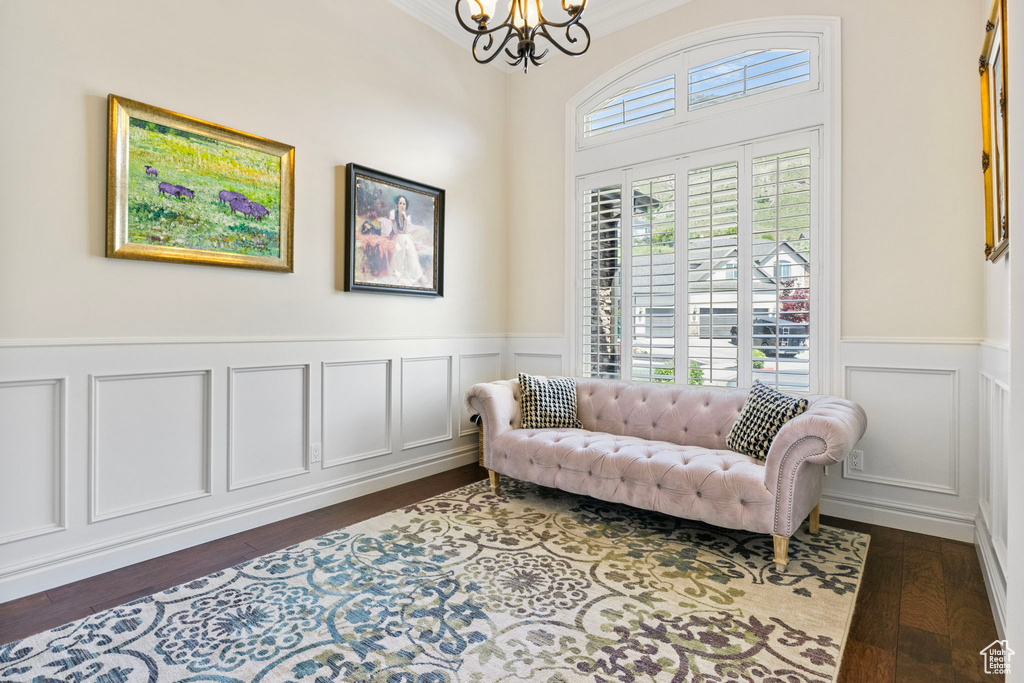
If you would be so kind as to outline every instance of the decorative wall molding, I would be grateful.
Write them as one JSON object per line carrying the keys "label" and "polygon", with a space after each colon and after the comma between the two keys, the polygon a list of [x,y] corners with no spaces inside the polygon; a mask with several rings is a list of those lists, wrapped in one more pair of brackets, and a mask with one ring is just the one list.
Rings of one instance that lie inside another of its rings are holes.
{"label": "decorative wall molding", "polygon": [[979,472],[979,508],[985,520],[985,532],[993,555],[1004,573],[1006,568],[1009,497],[1006,481],[1010,451],[1010,426],[1008,418],[1010,395],[1009,387],[988,372],[982,371],[979,375],[979,450],[981,457]]}
{"label": "decorative wall molding", "polygon": [[972,346],[982,344],[983,340],[979,338],[943,338],[935,337],[923,338],[901,337],[860,337],[842,336],[841,343],[872,344],[900,344],[923,345],[965,345]]}
{"label": "decorative wall molding", "polygon": [[862,522],[870,523],[967,542],[971,542],[974,536],[975,520],[972,516],[930,507],[837,492],[827,492],[822,494],[822,513]]}
{"label": "decorative wall molding", "polygon": [[[272,365],[228,368],[228,398],[227,451],[228,469],[227,490],[232,491],[310,473],[309,450],[310,438],[310,364]],[[236,400],[237,396],[236,375],[285,371],[297,370],[302,372],[302,394],[301,399],[302,421],[302,464],[298,467],[286,469],[264,476],[236,482],[236,477],[238,466],[236,462],[236,430],[238,419],[236,412]]]}
{"label": "decorative wall molding", "polygon": [[[515,373],[522,372],[530,374],[551,375],[565,375],[565,362],[562,354],[556,353],[547,353],[515,352],[513,356],[514,365],[513,370]],[[545,361],[557,363],[558,371],[553,373],[549,371],[531,370],[530,365],[537,367],[545,364]]]}
{"label": "decorative wall molding", "polygon": [[[88,459],[89,481],[89,509],[88,522],[92,524],[98,522],[174,505],[210,496],[212,492],[212,376],[212,369],[103,375],[89,375],[89,436]],[[200,490],[166,498],[158,499],[146,504],[108,510],[102,510],[99,490],[101,463],[100,441],[101,437],[99,422],[101,412],[100,387],[104,384],[123,382],[144,381],[197,376],[203,377],[203,457],[202,469],[204,482]]]}
{"label": "decorative wall molding", "polygon": [[[401,395],[402,451],[451,440],[453,436],[453,423],[454,419],[453,410],[453,357],[448,355],[440,356],[416,357],[404,357],[400,360],[402,364]],[[446,431],[439,435],[416,440],[411,442],[406,441],[408,419],[406,401],[408,397],[408,389],[406,383],[407,375],[407,366],[413,364],[431,362],[433,361],[445,361],[447,365],[446,372],[446,402],[447,408]]]}
{"label": "decorative wall molding", "polygon": [[[219,510],[213,513],[200,515],[66,550],[7,566],[0,566],[0,602],[33,592],[40,586],[60,585],[52,581],[40,583],[37,574],[59,570],[74,564],[87,562],[110,554],[131,552],[143,544],[155,542],[215,525],[236,521],[272,508],[300,505],[310,510],[343,501],[360,494],[344,495],[347,490],[378,482],[386,482],[381,488],[402,482],[390,483],[389,479],[413,480],[418,470],[441,466],[448,469],[476,462],[476,444],[455,448],[296,490]],[[86,569],[78,572],[82,577],[96,573]],[[233,529],[229,534],[260,524],[256,523],[242,529]],[[189,547],[192,543],[185,542],[181,547]],[[19,582],[24,582],[25,587],[19,588]],[[215,538],[228,534],[218,534]]]}
{"label": "decorative wall molding", "polygon": [[53,386],[53,403],[54,417],[52,426],[54,446],[52,460],[55,476],[52,481],[53,511],[53,523],[32,529],[28,529],[0,536],[0,546],[11,543],[66,530],[67,526],[67,377],[49,377],[21,380],[12,380],[0,382],[0,390],[39,386]]}
{"label": "decorative wall molding", "polygon": [[959,444],[960,402],[959,371],[955,369],[866,366],[848,365],[844,367],[846,395],[851,396],[852,373],[888,373],[950,376],[951,380],[950,388],[948,424],[950,432],[949,437],[948,469],[949,485],[937,485],[932,483],[899,478],[864,474],[851,469],[849,458],[842,462],[842,475],[844,479],[873,483],[955,496],[959,495],[960,448]]}
{"label": "decorative wall molding", "polygon": [[[485,381],[492,381],[501,378],[501,353],[479,353],[477,354],[462,354],[459,358],[459,381],[462,394],[463,394],[472,385],[466,381],[466,370],[464,366],[464,360],[468,360],[488,358],[495,360],[495,373],[488,373],[494,377]],[[470,427],[460,427],[460,437],[468,436],[477,434],[478,430],[476,426],[471,424]],[[462,396],[461,394],[458,398],[458,404],[463,405]],[[460,415],[466,413],[464,405],[460,411]]]}
{"label": "decorative wall molding", "polygon": [[996,342],[988,340],[980,341],[980,346],[1009,354],[1010,348],[1008,344],[1004,342]]}
{"label": "decorative wall molding", "polygon": [[[390,359],[375,360],[332,362],[323,362],[322,367],[321,394],[321,415],[323,455],[322,467],[326,469],[383,456],[391,454],[393,450],[391,442],[392,424],[392,386],[393,380],[392,363]],[[328,458],[329,446],[326,426],[330,409],[327,403],[327,369],[334,367],[373,366],[383,364],[385,373],[384,384],[385,399],[382,408],[384,412],[383,447],[333,460]]]}
{"label": "decorative wall molding", "polygon": [[980,510],[976,521],[974,543],[979,559],[990,605],[992,610],[998,634],[1001,639],[1006,638],[1006,598],[1007,586],[1006,575],[999,561],[992,542],[992,536],[984,511]]}
{"label": "decorative wall molding", "polygon": [[454,340],[504,339],[510,336],[503,333],[494,333],[429,335],[362,335],[318,336],[309,337],[293,336],[209,337],[120,337],[86,338],[12,339],[0,339],[0,348],[69,347],[140,345],[195,345],[212,344],[216,345],[231,344],[320,343],[346,342]]}

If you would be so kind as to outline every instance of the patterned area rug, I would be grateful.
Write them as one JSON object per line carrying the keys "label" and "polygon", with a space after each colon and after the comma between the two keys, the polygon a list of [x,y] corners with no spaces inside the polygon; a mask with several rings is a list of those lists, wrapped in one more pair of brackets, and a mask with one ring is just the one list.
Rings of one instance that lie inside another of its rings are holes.
{"label": "patterned area rug", "polygon": [[818,537],[803,532],[792,540],[789,570],[781,574],[771,562],[773,544],[769,536],[731,531],[504,479],[502,496],[493,496],[481,482],[0,648],[0,681],[120,683],[150,681],[254,681],[419,683],[517,681],[833,681],[837,673],[867,552],[868,536],[823,526]]}

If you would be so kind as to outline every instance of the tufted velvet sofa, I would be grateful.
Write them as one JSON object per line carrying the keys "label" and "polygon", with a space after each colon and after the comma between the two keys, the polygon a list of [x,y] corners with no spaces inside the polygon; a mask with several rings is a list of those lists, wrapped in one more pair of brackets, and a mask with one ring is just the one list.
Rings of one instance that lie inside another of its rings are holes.
{"label": "tufted velvet sofa", "polygon": [[808,411],[784,425],[775,438],[765,462],[728,450],[725,440],[746,399],[748,390],[577,378],[576,382],[578,417],[584,429],[521,429],[518,379],[473,385],[466,394],[468,409],[482,424],[482,459],[491,476],[491,486],[497,493],[500,474],[546,486],[721,526],[771,534],[775,539],[775,562],[785,567],[788,557],[788,540],[809,515],[812,534],[816,532],[824,466],[842,461],[866,431],[865,412],[854,402],[827,396],[811,397]]}

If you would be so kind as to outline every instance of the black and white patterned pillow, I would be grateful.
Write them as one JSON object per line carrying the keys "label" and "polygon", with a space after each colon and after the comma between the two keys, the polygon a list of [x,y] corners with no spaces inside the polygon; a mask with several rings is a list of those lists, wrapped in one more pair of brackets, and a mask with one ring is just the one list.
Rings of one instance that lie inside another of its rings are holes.
{"label": "black and white patterned pillow", "polygon": [[577,417],[576,387],[574,378],[557,378],[543,379],[526,374],[518,373],[521,395],[522,429],[552,428],[583,428]]}
{"label": "black and white patterned pillow", "polygon": [[726,439],[727,446],[732,450],[762,460],[766,459],[773,439],[785,423],[806,411],[810,402],[805,398],[799,399],[788,396],[756,380],[736,421]]}

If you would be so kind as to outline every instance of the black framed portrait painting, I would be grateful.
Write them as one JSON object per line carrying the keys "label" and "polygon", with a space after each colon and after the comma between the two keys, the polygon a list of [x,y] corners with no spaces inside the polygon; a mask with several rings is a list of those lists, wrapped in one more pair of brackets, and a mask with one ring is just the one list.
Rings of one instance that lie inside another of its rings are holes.
{"label": "black framed portrait painting", "polygon": [[345,291],[386,293],[434,297],[443,297],[443,247],[445,190],[354,164],[347,165],[345,262],[346,266]]}

